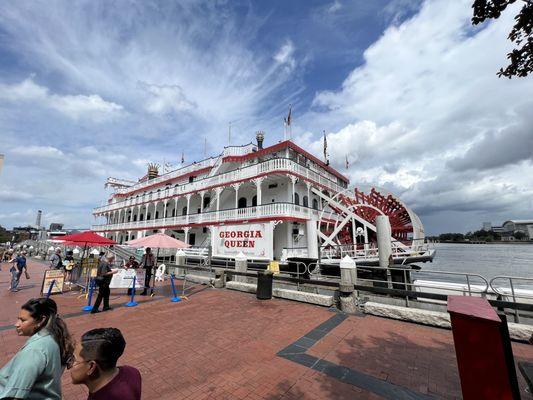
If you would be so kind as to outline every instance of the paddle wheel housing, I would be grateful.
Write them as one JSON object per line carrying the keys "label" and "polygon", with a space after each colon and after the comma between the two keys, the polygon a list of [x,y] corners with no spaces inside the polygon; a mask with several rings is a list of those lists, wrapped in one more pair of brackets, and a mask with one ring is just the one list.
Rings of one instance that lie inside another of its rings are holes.
{"label": "paddle wheel housing", "polygon": [[424,235],[424,230],[421,222],[417,215],[395,196],[383,189],[374,187],[367,189],[355,187],[331,196],[326,192],[318,192],[323,202],[323,210],[320,217],[318,234],[320,243],[324,246],[351,246],[358,249],[365,244],[375,242],[376,234],[375,224],[377,215],[385,215],[389,217],[391,228],[391,238],[395,247],[407,249],[417,244],[423,243]]}

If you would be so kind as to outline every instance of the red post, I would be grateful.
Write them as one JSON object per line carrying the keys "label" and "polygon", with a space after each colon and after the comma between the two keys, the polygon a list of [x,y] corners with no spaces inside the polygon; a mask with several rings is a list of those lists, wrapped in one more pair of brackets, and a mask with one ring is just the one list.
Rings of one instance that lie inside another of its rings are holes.
{"label": "red post", "polygon": [[452,329],[463,397],[464,400],[501,399],[515,400],[520,398],[519,390],[506,320],[501,319],[486,299],[480,297],[460,296],[448,296],[448,311],[451,317]]}

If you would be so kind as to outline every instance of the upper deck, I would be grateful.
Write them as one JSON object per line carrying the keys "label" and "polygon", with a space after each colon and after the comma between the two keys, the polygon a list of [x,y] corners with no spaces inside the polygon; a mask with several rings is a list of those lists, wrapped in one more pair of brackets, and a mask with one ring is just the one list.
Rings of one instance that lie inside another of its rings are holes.
{"label": "upper deck", "polygon": [[[183,196],[234,184],[249,181],[273,174],[283,173],[303,180],[310,184],[335,193],[344,190],[348,184],[348,179],[329,166],[325,164],[289,141],[284,141],[268,148],[258,150],[257,146],[251,145],[226,147],[219,157],[207,159],[154,178],[140,182],[128,187],[117,188],[111,198],[109,204],[93,209],[93,215],[101,215],[112,211],[156,201],[162,201],[179,196]],[[223,172],[222,166],[232,169]]]}

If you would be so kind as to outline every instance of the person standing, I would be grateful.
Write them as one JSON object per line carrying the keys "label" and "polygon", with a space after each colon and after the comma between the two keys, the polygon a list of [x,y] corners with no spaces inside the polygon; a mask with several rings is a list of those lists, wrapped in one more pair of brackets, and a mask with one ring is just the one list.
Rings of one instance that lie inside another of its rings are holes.
{"label": "person standing", "polygon": [[74,361],[70,370],[71,379],[73,384],[84,384],[89,390],[88,400],[141,400],[141,386],[142,382],[140,373],[136,368],[129,366],[123,366],[117,367],[117,362],[123,353],[126,345],[123,335],[118,328],[97,328],[89,331],[82,335],[80,343],[75,346]]}
{"label": "person standing", "polygon": [[145,269],[145,278],[144,289],[141,295],[147,295],[147,291],[150,287],[150,282],[155,264],[155,258],[152,252],[150,247],[147,247],[143,256],[141,260],[140,266]]}
{"label": "person standing", "polygon": [[[130,256],[128,261],[124,266],[125,269],[131,269],[129,268],[135,269],[139,268],[139,263],[136,261],[134,256]],[[129,295],[133,294],[132,293],[132,289],[133,288],[129,287],[127,293]]]}
{"label": "person standing", "polygon": [[61,377],[65,366],[69,366],[73,358],[74,345],[65,323],[57,313],[57,304],[51,299],[40,298],[28,300],[22,307],[15,325],[16,331],[19,336],[31,337],[16,354],[0,371],[0,399],[61,400]]}
{"label": "person standing", "polygon": [[13,264],[10,269],[11,275],[12,273],[11,279],[10,292],[18,292],[18,285],[22,274],[27,267],[26,252],[21,252],[14,258],[9,261]]}
{"label": "person standing", "polygon": [[50,262],[50,268],[53,269],[62,269],[63,267],[62,259],[61,254],[61,249],[59,248],[57,248],[53,256],[51,257]]}
{"label": "person standing", "polygon": [[103,311],[111,310],[109,303],[110,290],[109,286],[111,282],[112,275],[118,272],[117,270],[113,270],[112,268],[114,260],[114,254],[109,254],[105,259],[105,261],[100,262],[98,266],[97,273],[95,280],[98,287],[98,295],[91,311],[92,314],[98,313],[100,304],[103,299]]}

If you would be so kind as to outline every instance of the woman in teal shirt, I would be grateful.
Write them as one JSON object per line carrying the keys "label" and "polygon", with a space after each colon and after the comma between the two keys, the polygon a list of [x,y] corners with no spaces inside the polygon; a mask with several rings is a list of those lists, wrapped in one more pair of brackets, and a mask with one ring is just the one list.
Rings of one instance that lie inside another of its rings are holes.
{"label": "woman in teal shirt", "polygon": [[57,304],[51,299],[41,298],[39,299],[31,299],[22,306],[15,326],[18,336],[29,336],[30,338],[11,360],[0,370],[0,399],[61,400],[61,377],[65,367],[72,361],[74,345],[65,323],[57,314]]}

